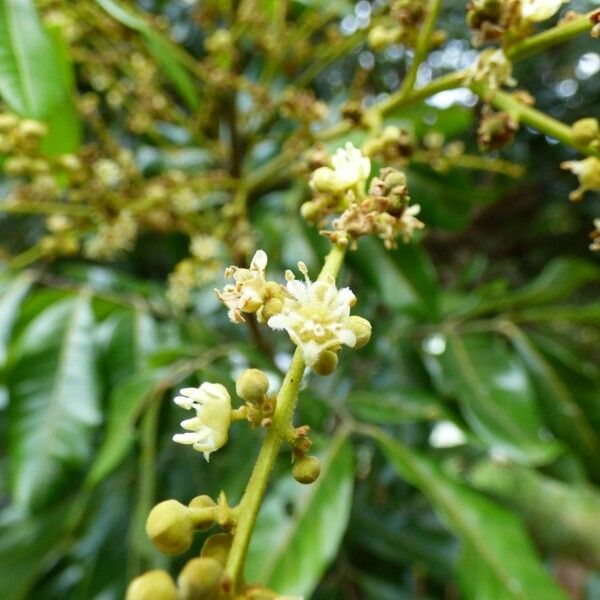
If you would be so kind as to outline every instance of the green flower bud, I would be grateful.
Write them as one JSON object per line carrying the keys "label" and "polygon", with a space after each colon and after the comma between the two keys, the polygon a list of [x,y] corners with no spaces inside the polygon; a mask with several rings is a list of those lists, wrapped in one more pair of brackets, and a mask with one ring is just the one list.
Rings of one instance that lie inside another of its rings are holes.
{"label": "green flower bud", "polygon": [[177,589],[175,584],[170,575],[165,570],[152,570],[132,580],[128,587],[125,600],[177,600]]}
{"label": "green flower bud", "polygon": [[236,393],[243,399],[250,402],[260,402],[268,391],[269,385],[269,381],[267,375],[258,369],[247,369],[239,376],[236,382]]}
{"label": "green flower bud", "polygon": [[585,118],[579,120],[572,124],[571,129],[573,140],[577,145],[586,146],[594,142],[598,142],[600,139],[600,126],[597,118]]}
{"label": "green flower bud", "polygon": [[331,374],[337,366],[338,362],[338,357],[336,353],[330,350],[323,350],[319,355],[316,361],[312,366],[313,370],[319,375],[324,376]]}
{"label": "green flower bud", "polygon": [[306,484],[310,484],[317,480],[320,474],[320,462],[316,457],[304,455],[295,461],[292,470],[292,475],[299,483]]}
{"label": "green flower bud", "polygon": [[167,500],[156,505],[149,514],[146,524],[146,531],[148,536],[159,550],[165,554],[176,555],[185,552],[191,545],[193,539],[194,523],[190,509],[182,504],[175,500]]}
{"label": "green flower bud", "polygon": [[372,329],[370,322],[368,320],[356,315],[352,315],[349,317],[348,324],[349,328],[353,331],[356,337],[356,342],[354,346],[355,349],[359,349],[365,346],[370,340]]}
{"label": "green flower bud", "polygon": [[223,573],[223,567],[218,561],[212,558],[201,557],[188,561],[180,573],[178,580],[178,585],[182,596],[187,600],[218,600],[220,583]]}
{"label": "green flower bud", "polygon": [[302,204],[300,209],[301,215],[306,221],[310,222],[314,222],[318,219],[320,210],[319,202],[314,201],[307,201]]}
{"label": "green flower bud", "polygon": [[[215,502],[209,495],[199,495],[191,500],[188,504],[189,508],[196,509],[212,508],[216,506]],[[195,529],[201,531],[209,529],[215,522],[214,514],[204,519],[200,519],[194,516]]]}
{"label": "green flower bud", "polygon": [[260,322],[265,323],[273,316],[280,313],[283,308],[283,300],[279,298],[271,298],[265,302],[261,311],[259,317]]}
{"label": "green flower bud", "polygon": [[201,557],[206,558],[213,558],[224,567],[226,563],[233,539],[231,535],[227,533],[219,533],[210,536],[205,541],[201,551]]}

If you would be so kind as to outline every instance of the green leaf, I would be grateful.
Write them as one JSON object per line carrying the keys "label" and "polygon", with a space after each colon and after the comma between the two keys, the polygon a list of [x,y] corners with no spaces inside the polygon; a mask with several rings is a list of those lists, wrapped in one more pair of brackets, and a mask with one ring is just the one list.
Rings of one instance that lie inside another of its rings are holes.
{"label": "green leaf", "polygon": [[310,485],[299,484],[289,476],[281,480],[263,504],[251,542],[246,568],[246,575],[249,581],[256,581],[278,591],[278,593],[309,597],[325,570],[336,554],[348,522],[352,497],[353,473],[350,449],[345,434],[338,434],[321,457],[321,474],[317,481]]}
{"label": "green leaf", "polygon": [[455,335],[450,333],[445,339],[445,349],[424,355],[426,364],[440,392],[456,398],[459,402],[464,417],[478,437],[489,447],[501,452],[518,461],[526,463],[541,463],[549,461],[560,452],[560,447],[556,442],[545,440],[541,434],[543,423],[540,417],[533,387],[522,364],[507,348],[506,344],[496,336],[484,334]]}
{"label": "green leaf", "polygon": [[63,153],[75,150],[79,142],[79,124],[64,63],[65,59],[52,38],[44,28],[33,1],[29,0],[6,0],[0,4],[0,95],[13,110],[23,116],[32,117],[46,122],[49,126],[48,136],[44,139],[43,148],[49,153]]}
{"label": "green leaf", "polygon": [[9,403],[8,412],[11,424],[9,432],[9,455],[11,459],[13,496],[17,504],[38,508],[48,503],[59,493],[65,481],[82,467],[90,457],[93,433],[101,418],[98,409],[98,389],[95,366],[95,355],[92,335],[94,324],[89,298],[84,294],[52,305],[30,322],[16,344],[15,356],[11,357],[8,375]]}
{"label": "green leaf", "polygon": [[110,16],[124,25],[138,32],[142,35],[149,50],[162,67],[166,75],[172,82],[183,99],[191,109],[197,109],[200,104],[200,99],[192,78],[179,59],[176,46],[153,28],[146,19],[113,0],[95,0]]}
{"label": "green leaf", "polygon": [[29,592],[41,570],[49,564],[61,551],[61,544],[66,534],[68,512],[69,506],[62,504],[34,517],[19,519],[7,519],[0,527],[0,597],[4,600],[23,600],[30,597]]}
{"label": "green leaf", "polygon": [[353,415],[360,419],[368,422],[386,424],[397,424],[409,422],[437,420],[450,418],[449,413],[437,395],[417,388],[399,388],[374,391],[362,390],[355,390],[347,397],[347,405]]}
{"label": "green leaf", "polygon": [[7,353],[7,347],[15,321],[16,321],[22,301],[30,290],[33,281],[33,277],[31,273],[25,272],[9,282],[6,286],[0,293],[0,366],[4,363]]}
{"label": "green leaf", "polygon": [[526,366],[537,390],[540,404],[550,428],[558,437],[566,442],[574,450],[585,458],[589,469],[593,471],[596,476],[600,476],[600,469],[597,458],[600,454],[600,439],[594,427],[580,407],[575,396],[573,387],[564,381],[544,355],[522,331],[513,325],[506,330],[510,340]]}
{"label": "green leaf", "polygon": [[115,387],[109,401],[108,415],[106,428],[101,446],[86,478],[86,487],[94,487],[116,468],[132,446],[136,438],[134,426],[155,389],[159,373],[155,371],[144,371],[133,375]]}
{"label": "green leaf", "polygon": [[[522,524],[516,516],[473,490],[453,480],[434,463],[403,446],[381,431],[373,433],[383,452],[397,472],[427,496],[446,525],[463,543],[463,564],[470,559],[470,564],[476,563],[483,569],[469,570],[469,581],[461,577],[464,598],[478,600],[487,598],[514,600],[567,600],[565,595],[546,572],[525,532]],[[476,595],[475,590],[487,589],[488,595]]]}
{"label": "green leaf", "polygon": [[471,317],[491,312],[500,312],[530,307],[547,305],[567,298],[583,286],[593,282],[600,282],[600,268],[592,262],[576,258],[559,257],[548,264],[536,278],[521,288],[508,293],[502,289],[496,298],[480,298],[475,304],[472,297],[468,298],[457,310],[451,311],[454,316],[467,314]]}

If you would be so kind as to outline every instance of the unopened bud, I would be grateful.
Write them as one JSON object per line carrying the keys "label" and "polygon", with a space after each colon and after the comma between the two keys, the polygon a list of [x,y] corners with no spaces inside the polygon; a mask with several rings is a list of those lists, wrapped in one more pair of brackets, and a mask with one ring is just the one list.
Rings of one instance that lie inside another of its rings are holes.
{"label": "unopened bud", "polygon": [[31,119],[25,119],[19,123],[18,129],[19,135],[23,137],[23,138],[39,140],[47,133],[47,127],[44,123]]}
{"label": "unopened bud", "polygon": [[269,381],[267,375],[259,369],[246,369],[238,378],[236,382],[236,393],[243,399],[250,402],[260,402],[268,391],[269,387]]}
{"label": "unopened bud", "polygon": [[224,567],[227,561],[233,539],[231,535],[227,533],[220,533],[209,536],[205,541],[201,551],[201,557],[214,559]]}
{"label": "unopened bud", "polygon": [[586,146],[594,142],[600,142],[600,128],[598,119],[594,118],[585,118],[579,120],[572,124],[571,129],[573,140],[578,146]]}
{"label": "unopened bud", "polygon": [[178,580],[178,584],[181,595],[187,600],[217,600],[219,593],[220,582],[223,574],[223,567],[218,561],[212,558],[206,558],[202,557],[193,559],[187,562],[180,573]]}
{"label": "unopened bud", "polygon": [[356,337],[356,341],[354,347],[355,349],[359,349],[365,346],[370,340],[372,329],[370,322],[366,319],[355,315],[349,316],[348,324],[349,328],[353,331]]}
{"label": "unopened bud", "polygon": [[[212,508],[216,506],[215,502],[209,495],[199,495],[191,500],[188,505],[190,509],[199,509]],[[195,514],[193,519],[196,530],[200,530],[201,531],[209,529],[215,522],[214,514],[208,516],[205,518],[199,518]]]}
{"label": "unopened bud", "polygon": [[19,120],[17,116],[13,114],[9,113],[0,114],[0,131],[8,131],[14,128],[18,124]]}
{"label": "unopened bud", "polygon": [[182,504],[175,500],[167,500],[156,505],[149,514],[146,524],[146,531],[148,536],[159,550],[165,554],[176,555],[185,552],[190,546],[193,539],[194,523],[190,509]]}
{"label": "unopened bud", "polygon": [[152,570],[132,580],[127,589],[125,600],[177,600],[177,588],[171,576],[165,570]]}
{"label": "unopened bud", "polygon": [[306,221],[311,222],[315,222],[318,218],[320,212],[320,208],[319,204],[315,201],[307,201],[302,204],[300,208],[301,215]]}
{"label": "unopened bud", "polygon": [[298,458],[294,464],[292,470],[292,475],[299,483],[306,484],[310,484],[317,480],[320,474],[321,467],[320,466],[320,462],[316,457],[310,456],[303,456]]}
{"label": "unopened bud", "polygon": [[321,376],[325,376],[330,374],[334,371],[337,366],[338,362],[338,357],[336,353],[330,350],[323,350],[319,355],[316,361],[312,367],[315,372]]}
{"label": "unopened bud", "polygon": [[277,315],[282,311],[283,307],[283,301],[278,298],[271,298],[264,303],[262,310],[259,316],[259,320],[264,323],[265,323],[273,316]]}

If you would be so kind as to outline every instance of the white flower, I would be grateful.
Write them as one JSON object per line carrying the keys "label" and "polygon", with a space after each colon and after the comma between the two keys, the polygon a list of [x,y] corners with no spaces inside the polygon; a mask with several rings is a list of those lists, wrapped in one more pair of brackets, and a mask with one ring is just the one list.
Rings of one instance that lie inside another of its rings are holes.
{"label": "white flower", "polygon": [[205,459],[209,461],[209,455],[223,446],[228,441],[228,432],[231,420],[231,402],[229,394],[223,385],[216,383],[205,382],[198,388],[184,388],[180,390],[180,395],[174,398],[174,402],[183,408],[196,411],[196,416],[181,422],[182,427],[187,433],[174,434],[173,441],[178,443],[192,445],[194,449],[204,454]]}
{"label": "white flower", "polygon": [[399,220],[398,227],[399,234],[401,234],[405,243],[411,239],[415,231],[423,228],[425,224],[415,217],[420,213],[421,208],[419,204],[409,206],[404,210]]}
{"label": "white flower", "polygon": [[579,187],[570,193],[569,198],[573,201],[580,201],[586,191],[600,191],[600,159],[593,157],[588,157],[579,161],[565,161],[561,163],[561,168],[569,170],[577,176],[579,181]]}
{"label": "white flower", "polygon": [[331,160],[333,168],[325,167],[321,167],[315,170],[311,177],[310,183],[314,190],[321,191],[342,192],[348,190],[365,183],[369,176],[371,168],[370,159],[362,155],[361,151],[353,146],[352,142],[347,142],[344,148],[338,148]]}
{"label": "white flower", "polygon": [[521,0],[521,17],[525,20],[533,22],[540,22],[548,19],[558,12],[561,6],[570,0]]}
{"label": "white flower", "polygon": [[292,341],[302,349],[304,360],[309,367],[315,364],[321,352],[344,344],[353,348],[356,342],[356,337],[349,325],[350,309],[357,301],[350,288],[337,289],[332,278],[312,282],[308,276],[306,265],[300,262],[298,266],[305,278],[305,282],[298,281],[290,271],[286,272],[288,298],[284,300],[282,311],[268,320],[268,324],[272,329],[286,330]]}
{"label": "white flower", "polygon": [[517,82],[512,76],[512,64],[501,49],[495,49],[489,48],[480,52],[475,65],[471,68],[470,81],[484,81],[492,91],[499,88],[503,85],[511,86],[515,86]]}
{"label": "white flower", "polygon": [[231,266],[225,270],[225,277],[233,277],[235,284],[226,285],[222,292],[215,290],[218,297],[229,309],[228,316],[232,322],[241,323],[245,322],[241,312],[251,313],[255,312],[263,305],[266,282],[265,277],[265,271],[268,259],[266,253],[262,250],[258,250],[255,254],[248,269]]}

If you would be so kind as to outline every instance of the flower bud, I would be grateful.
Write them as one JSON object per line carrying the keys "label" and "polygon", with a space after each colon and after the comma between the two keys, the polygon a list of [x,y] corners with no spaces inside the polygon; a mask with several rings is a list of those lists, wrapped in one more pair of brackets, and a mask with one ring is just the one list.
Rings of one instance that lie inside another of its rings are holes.
{"label": "flower bud", "polygon": [[571,129],[573,140],[578,146],[586,146],[594,142],[600,141],[600,128],[598,120],[595,118],[585,118],[579,120],[572,124]]}
{"label": "flower bud", "polygon": [[319,476],[321,467],[320,466],[320,462],[316,457],[304,455],[296,460],[292,469],[292,475],[299,483],[306,484],[314,483]]}
{"label": "flower bud", "polygon": [[19,135],[26,139],[37,140],[41,139],[47,132],[47,127],[44,123],[31,119],[23,119],[19,124],[18,129]]}
{"label": "flower bud", "polygon": [[370,30],[367,41],[370,48],[376,52],[384,49],[388,46],[396,42],[400,39],[402,32],[402,28],[396,27],[389,29],[381,25],[377,25]]}
{"label": "flower bud", "polygon": [[209,536],[205,541],[201,551],[201,557],[214,559],[224,567],[226,563],[233,539],[231,535],[227,533],[220,533]]}
{"label": "flower bud", "polygon": [[269,381],[267,375],[258,369],[246,369],[238,378],[236,382],[236,393],[243,399],[250,402],[260,402],[268,391],[269,387]]}
{"label": "flower bud", "polygon": [[194,523],[190,509],[175,500],[167,500],[156,505],[149,514],[146,524],[146,531],[148,536],[159,550],[165,554],[176,555],[185,552],[190,546],[193,539]]}
{"label": "flower bud", "polygon": [[206,558],[202,557],[193,559],[187,562],[180,573],[178,580],[178,585],[182,596],[187,600],[218,600],[220,582],[223,572],[223,567],[218,561],[212,558]]}
{"label": "flower bud", "polygon": [[306,221],[310,222],[314,222],[318,219],[320,211],[320,206],[315,200],[305,202],[301,205],[300,210],[301,215]]}
{"label": "flower bud", "polygon": [[368,320],[356,315],[350,315],[348,323],[349,328],[353,331],[356,337],[356,342],[354,346],[355,349],[359,349],[365,346],[370,340],[372,329],[370,322]]}
{"label": "flower bud", "polygon": [[282,312],[283,306],[283,300],[279,298],[271,298],[266,301],[260,313],[259,318],[260,322],[265,323],[273,316],[278,314]]}
{"label": "flower bud", "polygon": [[336,353],[330,350],[323,350],[319,355],[316,361],[312,366],[313,370],[319,375],[324,376],[331,374],[335,369],[338,363],[338,357]]}
{"label": "flower bud", "polygon": [[132,580],[128,587],[125,600],[177,600],[177,589],[175,584],[170,575],[165,570],[152,570]]}
{"label": "flower bud", "polygon": [[330,167],[320,167],[314,171],[310,179],[310,185],[314,190],[322,192],[332,192],[339,191],[339,187],[335,173]]}
{"label": "flower bud", "polygon": [[14,128],[18,124],[19,120],[17,116],[13,114],[9,113],[0,114],[0,131],[4,132],[5,131],[9,131]]}
{"label": "flower bud", "polygon": [[[216,506],[215,502],[209,495],[199,495],[191,500],[188,505],[190,509],[197,509],[212,508]],[[201,531],[209,529],[215,522],[214,515],[200,519],[194,516],[195,529]]]}

